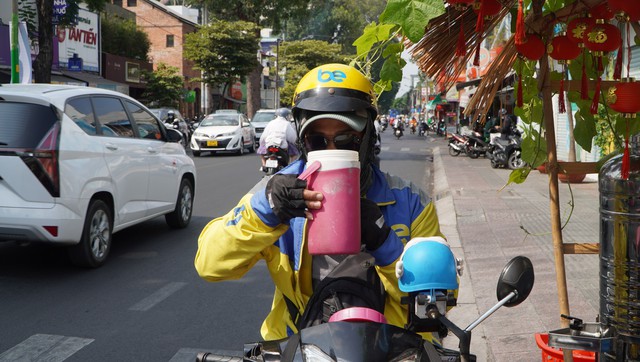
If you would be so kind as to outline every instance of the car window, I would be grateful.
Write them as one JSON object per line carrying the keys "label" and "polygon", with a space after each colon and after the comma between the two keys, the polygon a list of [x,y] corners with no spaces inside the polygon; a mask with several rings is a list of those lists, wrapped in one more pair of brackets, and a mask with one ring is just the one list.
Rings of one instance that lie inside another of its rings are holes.
{"label": "car window", "polygon": [[211,115],[206,118],[201,122],[200,126],[235,126],[239,125],[239,117],[236,115],[226,115],[219,114],[215,115]]}
{"label": "car window", "polygon": [[6,102],[4,101],[0,103],[0,130],[0,148],[35,148],[58,120],[54,108],[45,106],[26,103]]}
{"label": "car window", "polygon": [[138,129],[139,135],[142,138],[158,140],[162,140],[162,134],[159,126],[155,118],[149,113],[142,108],[135,104],[129,101],[125,101],[127,108],[132,115],[136,125]]}
{"label": "car window", "polygon": [[65,106],[64,112],[86,133],[90,135],[95,135],[98,133],[97,126],[92,107],[91,102],[89,97],[70,99]]}
{"label": "car window", "polygon": [[275,112],[260,112],[256,113],[251,121],[253,123],[265,123],[270,121],[275,118]]}
{"label": "car window", "polygon": [[134,135],[131,123],[123,106],[119,99],[111,97],[93,97],[93,103],[96,115],[100,124],[114,133],[112,134],[105,134],[120,137],[134,137]]}

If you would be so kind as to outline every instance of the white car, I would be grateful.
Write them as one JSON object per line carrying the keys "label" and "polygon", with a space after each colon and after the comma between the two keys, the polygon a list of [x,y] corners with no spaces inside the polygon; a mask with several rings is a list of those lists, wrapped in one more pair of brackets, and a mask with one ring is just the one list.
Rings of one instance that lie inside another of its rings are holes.
{"label": "white car", "polygon": [[171,227],[184,228],[190,223],[195,190],[196,174],[194,163],[180,144],[181,135],[173,129],[168,129],[139,102],[123,94],[97,88],[43,84],[13,85],[2,84],[0,88],[0,199],[0,241],[45,242],[67,246],[71,261],[79,266],[98,267],[104,263],[109,253],[113,234],[125,228],[162,215]]}
{"label": "white car", "polygon": [[247,148],[251,152],[255,152],[256,147],[255,142],[255,131],[251,123],[245,115],[232,110],[220,110],[215,113],[209,115],[202,120],[194,133],[190,142],[190,147],[194,156],[199,157],[202,152],[209,152],[213,153],[221,151],[230,151],[242,155]]}

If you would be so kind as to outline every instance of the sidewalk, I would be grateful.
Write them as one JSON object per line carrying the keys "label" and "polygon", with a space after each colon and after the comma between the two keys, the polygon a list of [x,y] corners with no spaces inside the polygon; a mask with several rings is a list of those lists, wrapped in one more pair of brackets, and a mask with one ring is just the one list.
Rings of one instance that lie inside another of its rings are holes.
{"label": "sidewalk", "polygon": [[[461,279],[458,304],[447,316],[463,329],[496,303],[496,284],[503,267],[513,256],[524,255],[531,259],[535,270],[535,286],[526,301],[512,308],[501,308],[473,330],[471,350],[479,362],[542,361],[541,349],[535,344],[535,333],[544,333],[561,327],[550,220],[550,204],[548,194],[549,176],[532,170],[524,184],[512,184],[499,191],[507,182],[511,169],[492,169],[486,158],[471,159],[464,155],[453,157],[448,154],[447,141],[441,138],[428,137],[427,141],[433,148],[434,197],[443,232],[449,241],[456,256],[464,258],[464,273]],[[571,315],[582,319],[586,322],[595,322],[599,307],[599,274],[598,255],[565,255],[565,266]],[[599,209],[597,174],[587,176],[586,182],[571,185],[575,205],[569,222],[563,229],[564,243],[574,242],[593,243],[599,241]],[[570,211],[571,194],[568,185],[560,183],[561,224],[565,224]],[[457,349],[458,340],[454,335],[445,339],[445,346]]]}

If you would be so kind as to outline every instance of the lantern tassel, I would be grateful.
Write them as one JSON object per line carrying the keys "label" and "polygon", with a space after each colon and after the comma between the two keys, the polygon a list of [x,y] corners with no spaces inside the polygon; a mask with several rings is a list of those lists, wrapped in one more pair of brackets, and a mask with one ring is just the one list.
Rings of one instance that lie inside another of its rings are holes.
{"label": "lantern tassel", "polygon": [[564,77],[563,77],[560,82],[559,101],[558,100],[559,113],[566,113],[565,99],[564,92]]}
{"label": "lantern tassel", "polygon": [[480,39],[479,38],[476,47],[476,49],[473,64],[475,66],[479,66],[480,64],[480,49],[482,40]]}
{"label": "lantern tassel", "polygon": [[622,75],[623,59],[623,44],[622,42],[620,48],[618,51],[615,64],[613,76],[613,79],[618,80],[620,80]]}
{"label": "lantern tassel", "polygon": [[466,44],[464,30],[464,23],[461,19],[460,24],[460,30],[457,43],[456,54],[455,52],[456,57],[464,57],[466,53]]}
{"label": "lantern tassel", "polygon": [[589,79],[587,76],[586,69],[586,53],[583,49],[582,73],[581,84],[581,99],[585,100],[589,99],[588,87],[588,83]]}
{"label": "lantern tassel", "polygon": [[594,94],[593,101],[590,108],[590,112],[593,116],[594,115],[598,113],[598,108],[601,90],[601,75],[603,70],[602,59],[601,57],[598,57],[597,65],[597,69],[598,77],[596,83],[595,91]]}
{"label": "lantern tassel", "polygon": [[523,106],[523,95],[522,80],[522,76],[520,73],[518,76],[518,81],[517,100],[517,104],[516,102],[517,107],[522,108]]}
{"label": "lantern tassel", "polygon": [[481,37],[484,30],[484,2],[482,1],[480,2],[480,6],[477,17],[478,16],[476,24],[476,33],[479,33]]}
{"label": "lantern tassel", "polygon": [[527,42],[525,31],[524,17],[523,8],[523,0],[519,0],[516,24],[515,43],[517,45],[521,45]]}
{"label": "lantern tassel", "polygon": [[594,115],[598,113],[598,108],[601,89],[601,77],[599,76],[596,83],[595,91],[592,103],[590,108],[590,112],[593,116]]}

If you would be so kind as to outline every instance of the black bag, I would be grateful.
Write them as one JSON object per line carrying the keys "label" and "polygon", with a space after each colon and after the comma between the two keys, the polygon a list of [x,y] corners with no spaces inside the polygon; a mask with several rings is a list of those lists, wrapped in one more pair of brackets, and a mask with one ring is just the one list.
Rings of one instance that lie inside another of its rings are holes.
{"label": "black bag", "polygon": [[327,322],[334,313],[340,310],[352,307],[367,307],[384,314],[385,298],[385,292],[384,287],[375,268],[375,260],[369,253],[361,253],[345,257],[316,287],[301,317],[293,303],[285,298],[293,320],[299,330],[312,326]]}

